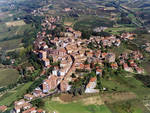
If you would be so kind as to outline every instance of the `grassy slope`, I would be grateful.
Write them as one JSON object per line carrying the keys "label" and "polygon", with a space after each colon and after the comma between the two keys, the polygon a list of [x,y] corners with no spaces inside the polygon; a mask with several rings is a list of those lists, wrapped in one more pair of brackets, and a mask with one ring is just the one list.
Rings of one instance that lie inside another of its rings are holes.
{"label": "grassy slope", "polygon": [[130,100],[132,101],[120,102],[112,104],[108,104],[107,106],[111,109],[112,113],[131,113],[129,112],[136,113],[148,113],[148,112],[139,100]]}
{"label": "grassy slope", "polygon": [[13,69],[0,69],[0,86],[8,85],[16,82],[18,77],[19,77],[19,74],[17,70]]}
{"label": "grassy slope", "polygon": [[131,27],[119,27],[115,28],[109,28],[104,31],[111,33],[112,34],[120,34],[118,33],[123,31],[124,32],[129,32],[135,30],[135,28]]}
{"label": "grassy slope", "polygon": [[50,101],[46,101],[44,108],[48,111],[50,112],[51,111],[58,111],[60,113],[111,113],[108,108],[104,105],[99,106],[97,105],[90,105],[86,106],[78,102],[74,103],[73,102],[71,103],[66,104],[62,104],[58,102],[53,102],[49,100]]}
{"label": "grassy slope", "polygon": [[28,83],[21,85],[14,90],[7,92],[7,93],[0,97],[0,105],[8,105],[8,106],[12,104],[12,103],[20,98],[25,94],[27,89],[29,88],[32,83],[33,82],[28,82]]}
{"label": "grassy slope", "polygon": [[7,26],[2,24],[2,26],[0,28],[0,40],[7,38],[9,39],[14,36],[16,35],[20,35],[24,33],[24,31],[30,28],[30,25],[26,25],[13,27],[7,27]]}
{"label": "grassy slope", "polygon": [[[1,47],[5,50],[13,49],[18,48],[20,48],[21,47],[20,42],[21,44],[22,37],[21,37],[23,35],[24,31],[28,30],[32,30],[32,29],[31,25],[27,25],[19,26],[11,28],[10,29],[12,30],[8,31],[9,28],[4,25],[2,26],[4,26],[3,29],[1,25],[0,28],[0,47]],[[17,37],[17,39],[14,39],[14,36],[16,36],[19,35],[20,37]],[[2,39],[9,39],[4,41],[5,40]]]}
{"label": "grassy slope", "polygon": [[[108,80],[102,79],[102,83],[103,87],[106,87],[110,90],[108,91],[113,91],[111,90],[117,88],[117,91],[125,91],[134,92],[139,98],[143,98],[145,96],[150,94],[150,89],[145,87],[143,84],[144,83],[142,83],[134,78],[135,77],[128,77],[121,76],[117,77],[113,77],[112,80]],[[132,73],[131,76],[133,76]]]}
{"label": "grassy slope", "polygon": [[15,39],[6,41],[0,42],[0,47],[4,49],[2,50],[10,50],[18,48],[20,48],[22,45],[21,40],[23,39],[19,38],[21,39]]}

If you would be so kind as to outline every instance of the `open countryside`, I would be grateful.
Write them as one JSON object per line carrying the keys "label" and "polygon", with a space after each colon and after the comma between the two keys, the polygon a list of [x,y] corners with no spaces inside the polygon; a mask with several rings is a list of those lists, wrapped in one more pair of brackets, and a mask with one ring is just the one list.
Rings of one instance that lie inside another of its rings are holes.
{"label": "open countryside", "polygon": [[150,113],[150,72],[149,68],[150,64],[150,0],[12,0],[0,0],[0,112],[9,113]]}

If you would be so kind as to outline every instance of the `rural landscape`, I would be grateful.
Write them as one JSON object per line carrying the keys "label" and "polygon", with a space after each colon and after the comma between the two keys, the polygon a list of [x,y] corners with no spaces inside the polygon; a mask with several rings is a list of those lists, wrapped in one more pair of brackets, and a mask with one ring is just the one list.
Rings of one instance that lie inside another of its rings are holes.
{"label": "rural landscape", "polygon": [[0,0],[0,113],[150,113],[150,0]]}

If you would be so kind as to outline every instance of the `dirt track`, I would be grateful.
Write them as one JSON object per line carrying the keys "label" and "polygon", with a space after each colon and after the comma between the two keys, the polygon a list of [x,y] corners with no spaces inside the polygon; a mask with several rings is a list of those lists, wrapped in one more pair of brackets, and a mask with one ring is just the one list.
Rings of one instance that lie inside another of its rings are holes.
{"label": "dirt track", "polygon": [[129,100],[136,99],[137,97],[134,93],[130,92],[116,92],[118,93],[113,93],[101,94],[101,99],[102,97],[103,102],[108,103],[112,103],[120,101],[124,101]]}
{"label": "dirt track", "polygon": [[74,102],[79,101],[84,102],[82,103],[86,105],[93,104],[100,105],[106,103],[113,103],[121,101],[125,101],[135,99],[138,97],[133,93],[131,92],[117,92],[115,93],[105,93],[98,95],[100,94],[86,94],[73,97],[72,95],[67,94],[63,94],[59,97],[60,99],[61,100],[65,102]]}

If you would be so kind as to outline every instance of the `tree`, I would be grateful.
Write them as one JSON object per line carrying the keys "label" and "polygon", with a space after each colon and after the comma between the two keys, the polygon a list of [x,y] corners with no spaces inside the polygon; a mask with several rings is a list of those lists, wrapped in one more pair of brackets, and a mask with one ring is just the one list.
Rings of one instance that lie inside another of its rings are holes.
{"label": "tree", "polygon": [[85,65],[89,64],[88,60],[87,59],[84,63]]}
{"label": "tree", "polygon": [[73,72],[71,76],[72,78],[76,78],[75,74]]}
{"label": "tree", "polygon": [[92,33],[89,31],[82,30],[81,33],[82,31],[82,36],[80,36],[84,39],[89,39]]}
{"label": "tree", "polygon": [[103,88],[101,81],[101,79],[99,75],[97,75],[97,84],[99,89],[102,90]]}
{"label": "tree", "polygon": [[33,105],[33,106],[37,106],[38,108],[44,106],[44,101],[41,99],[37,99],[31,102]]}

